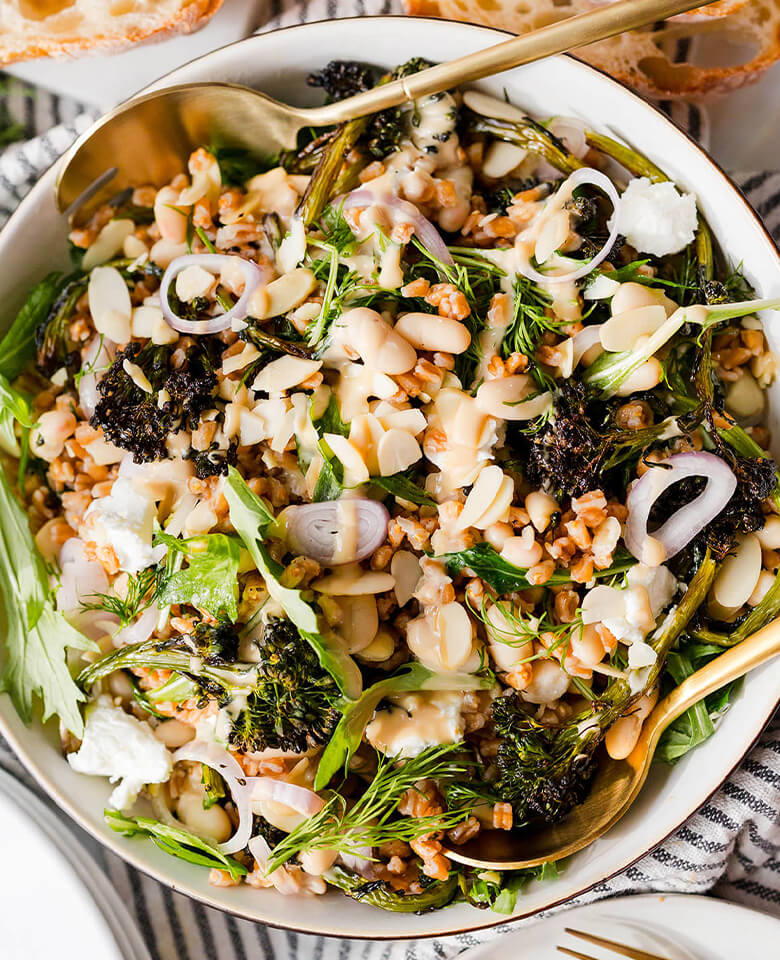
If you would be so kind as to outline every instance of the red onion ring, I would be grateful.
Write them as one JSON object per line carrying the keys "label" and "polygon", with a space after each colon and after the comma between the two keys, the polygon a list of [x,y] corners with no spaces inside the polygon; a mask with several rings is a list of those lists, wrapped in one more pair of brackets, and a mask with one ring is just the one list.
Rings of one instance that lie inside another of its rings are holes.
{"label": "red onion ring", "polygon": [[254,777],[249,779],[251,787],[251,795],[253,799],[267,799],[284,805],[307,817],[315,815],[323,808],[324,802],[318,794],[308,788],[270,777]]}
{"label": "red onion ring", "polygon": [[[286,539],[291,549],[301,555],[309,557],[324,565],[332,566],[362,560],[374,553],[387,537],[389,514],[384,505],[376,501],[362,498],[352,498],[341,500],[290,506],[279,517],[286,526]],[[355,510],[357,531],[351,548],[339,542],[345,526],[346,511]]]}
{"label": "red onion ring", "polygon": [[[650,562],[647,549],[651,538],[660,543],[665,551],[665,560],[673,557],[682,549],[710,522],[721,512],[735,491],[737,483],[734,473],[720,457],[706,452],[692,452],[673,455],[650,469],[631,487],[627,499],[628,514],[624,537],[627,548],[641,562]],[[660,495],[677,481],[698,476],[707,480],[703,492],[691,502],[678,510],[660,527],[651,534],[646,529],[652,507]]]}
{"label": "red onion ring", "polygon": [[[164,272],[159,291],[161,309],[166,322],[174,329],[182,333],[193,334],[208,334],[221,332],[229,328],[234,319],[243,320],[247,315],[247,309],[251,295],[263,279],[263,274],[256,264],[241,257],[209,253],[180,256],[174,259]],[[215,275],[219,273],[222,267],[232,264],[236,261],[239,263],[245,279],[244,292],[232,308],[225,313],[205,321],[195,321],[183,319],[174,313],[169,304],[168,295],[170,285],[183,270],[191,266],[198,266]]]}
{"label": "red onion ring", "polygon": [[586,128],[584,122],[577,118],[565,116],[556,116],[550,121],[548,128],[553,135],[564,142],[570,153],[579,159],[583,159],[589,149],[586,138]]}
{"label": "red onion ring", "polygon": [[219,845],[219,849],[226,854],[232,854],[246,847],[252,834],[253,816],[251,805],[251,778],[247,777],[237,760],[228,751],[217,744],[196,740],[184,745],[172,755],[175,763],[184,760],[201,763],[213,769],[222,776],[228,786],[239,817],[239,823],[232,837],[227,841]]}
{"label": "red onion ring", "polygon": [[612,181],[603,173],[592,168],[582,168],[577,170],[564,181],[557,192],[568,190],[570,195],[576,187],[586,183],[600,188],[606,193],[613,205],[613,213],[609,235],[607,240],[599,252],[587,263],[570,273],[559,275],[544,274],[529,265],[519,265],[518,271],[536,283],[553,284],[576,281],[596,269],[608,256],[619,234],[620,218],[620,197]]}
{"label": "red onion ring", "polygon": [[449,266],[454,265],[454,261],[443,239],[435,226],[421,214],[419,210],[411,203],[391,194],[376,195],[368,189],[362,188],[345,195],[342,202],[344,209],[375,205],[382,205],[401,215],[405,221],[412,224],[414,232],[422,244],[436,259]]}

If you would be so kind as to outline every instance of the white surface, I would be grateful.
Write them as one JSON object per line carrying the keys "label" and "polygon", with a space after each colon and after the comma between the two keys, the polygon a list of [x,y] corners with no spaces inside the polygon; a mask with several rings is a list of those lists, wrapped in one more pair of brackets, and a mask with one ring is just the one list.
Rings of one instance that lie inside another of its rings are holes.
{"label": "white surface", "polygon": [[84,849],[76,843],[69,830],[60,826],[51,811],[27,790],[0,771],[0,844],[4,868],[0,873],[0,926],[3,938],[3,960],[127,960],[150,960],[137,929],[120,900]]}
{"label": "white surface", "polygon": [[567,927],[660,955],[667,960],[734,960],[738,957],[769,958],[780,943],[780,921],[768,915],[717,899],[690,895],[643,895],[612,899],[565,912],[461,954],[459,960],[503,960],[508,957],[532,960],[554,960],[563,956],[555,950],[560,945],[599,958],[615,958],[615,954],[564,932]]}
{"label": "white surface", "polygon": [[[462,904],[418,918],[377,911],[334,893],[301,901],[270,890],[210,887],[207,872],[168,856],[147,841],[114,835],[103,822],[103,810],[110,788],[105,782],[76,775],[62,759],[55,726],[24,728],[6,696],[0,696],[0,729],[37,779],[65,810],[121,857],[184,893],[251,919],[305,931],[365,938],[416,938],[498,925],[506,918]],[[757,218],[721,172],[660,113],[599,73],[569,58],[558,58],[507,72],[478,86],[498,98],[506,88],[513,101],[538,115],[563,114],[579,116],[598,129],[620,136],[644,152],[686,190],[695,190],[708,220],[725,251],[734,262],[744,261],[747,276],[761,297],[780,294],[780,272],[777,252]],[[665,839],[701,805],[737,765],[774,710],[780,685],[780,660],[752,673],[713,737],[671,769],[655,768],[642,794],[627,816],[604,838],[573,858],[557,881],[531,885],[518,900],[518,916],[532,914],[577,895],[621,871]],[[218,79],[255,85],[273,96],[300,103],[314,103],[318,94],[306,86],[305,77],[313,67],[335,57],[364,58],[369,47],[372,61],[389,69],[399,60],[398,50],[439,60],[466,54],[497,41],[501,35],[480,27],[443,22],[389,18],[316,23],[251,38],[174,72],[159,85]],[[29,193],[0,236],[0,300],[10,317],[30,287],[59,260],[67,264],[66,229],[52,202],[55,171],[49,171]],[[776,437],[780,383],[772,390],[771,426]],[[767,330],[772,349],[780,349],[780,329],[770,323]]]}
{"label": "white surface", "polygon": [[64,61],[48,59],[33,60],[4,68],[6,72],[59,94],[107,109],[172,70],[220,47],[249,36],[256,25],[262,0],[225,0],[223,6],[203,28],[195,33],[177,36],[157,42],[146,43],[124,52]]}

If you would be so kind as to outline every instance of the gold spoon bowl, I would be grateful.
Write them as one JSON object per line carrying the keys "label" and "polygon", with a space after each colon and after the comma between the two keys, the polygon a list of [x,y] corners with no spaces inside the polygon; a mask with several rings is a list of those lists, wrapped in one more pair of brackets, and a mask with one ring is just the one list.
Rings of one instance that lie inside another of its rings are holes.
{"label": "gold spoon bowl", "polygon": [[306,127],[321,127],[348,121],[615,35],[705,5],[714,0],[621,0],[594,10],[401,79],[397,79],[350,98],[316,108],[300,108],[281,103],[257,91],[238,84],[210,82],[174,86],[134,98],[108,113],[74,143],[61,160],[56,183],[56,201],[60,211],[82,220],[103,203],[127,187],[148,184],[162,186],[185,168],[188,156],[197,147],[213,143],[246,148],[260,154],[295,148],[299,131]]}
{"label": "gold spoon bowl", "polygon": [[780,617],[736,646],[731,648],[690,676],[658,703],[644,724],[637,744],[625,760],[614,760],[605,756],[599,766],[588,795],[564,820],[528,834],[494,830],[482,830],[473,840],[445,851],[449,859],[483,869],[508,870],[526,868],[565,858],[588,846],[607,832],[622,818],[636,799],[646,780],[662,733],[676,718],[705,697],[780,654]]}

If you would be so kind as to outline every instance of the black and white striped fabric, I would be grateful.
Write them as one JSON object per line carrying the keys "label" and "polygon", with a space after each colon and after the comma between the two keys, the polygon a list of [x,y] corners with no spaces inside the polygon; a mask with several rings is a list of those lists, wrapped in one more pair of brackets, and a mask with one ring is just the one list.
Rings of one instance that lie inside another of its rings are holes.
{"label": "black and white striped fabric", "polygon": [[[780,715],[727,783],[670,839],[623,874],[573,902],[570,906],[613,895],[654,891],[712,894],[780,915]],[[468,947],[499,936],[510,928],[505,925],[490,931],[427,941],[400,941],[393,943],[349,942],[280,931],[232,918],[193,902],[135,871],[74,826],[68,824],[126,903],[132,907],[154,960],[390,960],[448,960]],[[0,105],[27,128],[30,139],[7,148],[0,156],[0,224],[7,218],[38,177],[94,119],[94,112],[73,102],[9,81],[0,88]],[[264,30],[326,18],[400,12],[399,0],[307,0],[294,4],[287,0],[270,0]],[[780,172],[735,175],[738,183],[776,238],[780,240]],[[706,115],[694,107],[667,105],[672,117],[706,145],[707,133]],[[0,739],[0,766],[34,787],[18,761]]]}

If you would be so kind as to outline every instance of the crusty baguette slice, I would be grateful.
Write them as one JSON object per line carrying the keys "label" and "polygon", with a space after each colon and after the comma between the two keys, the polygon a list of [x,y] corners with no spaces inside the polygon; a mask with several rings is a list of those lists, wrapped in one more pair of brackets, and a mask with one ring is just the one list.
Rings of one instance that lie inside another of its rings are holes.
{"label": "crusty baguette slice", "polygon": [[68,57],[116,50],[147,39],[160,39],[170,34],[192,32],[204,25],[222,4],[222,0],[0,0],[0,65],[41,57]]}
{"label": "crusty baguette slice", "polygon": [[[762,71],[780,58],[780,0],[721,0],[710,8],[703,8],[654,28],[633,32],[591,45],[578,51],[578,56],[646,94],[662,98],[695,98],[729,91],[757,79]],[[483,24],[521,34],[587,10],[603,0],[438,0],[438,15],[445,18]],[[435,0],[405,0],[408,14],[431,14]],[[697,63],[697,46],[707,44],[706,63]],[[734,52],[744,52],[734,64]]]}

